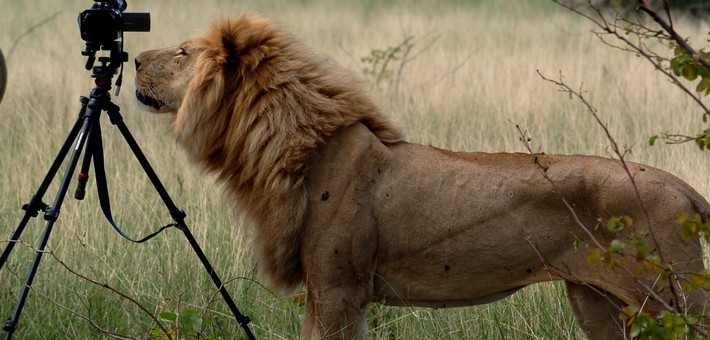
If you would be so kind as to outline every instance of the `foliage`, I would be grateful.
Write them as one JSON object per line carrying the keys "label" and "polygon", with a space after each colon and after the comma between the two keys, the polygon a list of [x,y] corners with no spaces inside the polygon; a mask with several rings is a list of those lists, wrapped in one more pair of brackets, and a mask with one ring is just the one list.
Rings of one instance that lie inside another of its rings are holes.
{"label": "foliage", "polygon": [[190,339],[216,339],[211,336],[206,336],[203,332],[203,316],[199,311],[190,309],[182,312],[162,312],[158,314],[161,320],[173,325],[173,327],[168,329],[168,333],[158,327],[154,328],[151,332],[151,339],[185,340]]}
{"label": "foliage", "polygon": [[[697,51],[697,52],[690,50],[672,40],[668,45],[673,51],[673,57],[668,62],[668,67],[676,77],[681,77],[691,82],[698,80],[695,90],[698,94],[706,96],[710,95],[710,66],[708,62],[710,59],[710,52],[704,48]],[[701,151],[710,150],[710,129],[705,129],[694,136],[668,135],[666,138],[674,142],[694,141]],[[706,109],[702,116],[703,123],[707,123],[707,119],[710,114]],[[650,145],[654,145],[655,137],[651,136]],[[710,31],[707,36],[710,37]],[[706,42],[710,42],[709,38]]]}
{"label": "foliage", "polygon": [[[589,0],[586,9],[571,5],[558,0],[552,0],[560,5],[589,20],[599,28],[592,32],[604,43],[612,47],[644,58],[690,98],[696,103],[702,114],[703,122],[706,123],[710,110],[703,100],[703,97],[710,95],[710,53],[705,48],[697,50],[691,46],[688,38],[684,38],[676,31],[672,21],[671,2],[665,0],[661,2],[661,6],[652,6],[648,0],[638,1],[635,7],[640,13],[644,13],[653,19],[660,28],[649,26],[643,17],[631,17],[623,14],[623,6],[619,6],[619,1],[613,2],[616,12],[610,15]],[[707,129],[694,135],[662,133],[662,137],[669,144],[684,143],[694,141],[701,150],[706,150],[710,144],[710,133]],[[666,52],[658,50],[657,46],[666,47],[672,51],[672,55],[668,57]],[[658,136],[654,135],[649,138],[649,145],[655,145]],[[699,81],[692,90],[686,82],[692,82]],[[660,7],[664,9],[663,15],[655,11],[654,7]],[[609,37],[616,38],[616,42],[609,41]]]}
{"label": "foliage", "polygon": [[391,46],[384,49],[379,49],[375,48],[371,50],[369,55],[360,58],[361,61],[365,66],[363,70],[363,74],[368,77],[378,81],[384,79],[391,79],[395,73],[389,66],[391,61],[401,61],[403,52],[400,48]]}
{"label": "foliage", "polygon": [[[610,217],[606,224],[607,230],[621,237],[613,239],[608,248],[595,247],[588,252],[587,256],[588,262],[592,265],[606,266],[620,272],[631,270],[627,274],[637,276],[642,273],[656,273],[658,277],[672,285],[679,281],[677,273],[656,254],[649,239],[649,233],[641,228],[631,233],[629,237],[624,237],[620,233],[634,228],[633,219],[628,216]],[[673,306],[668,306],[659,315],[654,316],[643,310],[643,306],[630,305],[621,309],[618,317],[630,327],[630,336],[641,339],[675,339],[679,337],[699,337],[706,336],[704,326],[699,324],[700,320],[710,315],[688,315],[686,311]],[[701,239],[707,242],[710,238],[710,221],[703,221],[699,214],[683,214],[676,219],[685,239]],[[710,272],[705,271],[693,273],[683,273],[687,281],[683,284],[681,293],[687,293],[693,290],[708,290],[710,286]],[[668,288],[660,280],[656,285],[650,287],[649,296],[655,298],[653,293]]]}
{"label": "foliage", "polygon": [[[710,275],[708,271],[679,273],[675,271],[672,264],[655,251],[655,239],[649,228],[636,227],[632,218],[628,216],[611,217],[605,224],[606,229],[616,237],[605,247],[595,240],[592,249],[586,254],[589,264],[604,266],[633,277],[647,295],[665,308],[659,315],[651,315],[641,306],[626,306],[619,311],[619,317],[630,329],[629,336],[642,339],[666,339],[707,337],[707,326],[699,321],[710,316],[704,311],[698,315],[690,315],[683,304],[681,295],[696,290],[707,296],[710,285]],[[610,1],[617,11],[609,16],[592,2],[588,2],[589,9],[585,10],[553,0],[564,7],[594,23],[601,31],[592,31],[605,45],[643,57],[695,102],[703,112],[703,122],[707,124],[707,118],[710,112],[701,98],[710,95],[710,53],[704,49],[696,50],[676,32],[672,24],[669,1],[662,2],[668,21],[656,12],[648,1],[640,1],[637,8],[648,15],[659,25],[660,29],[650,27],[642,20],[631,20],[621,13],[624,6],[623,1]],[[702,240],[707,243],[710,239],[710,221],[704,221],[699,214],[683,214],[676,219],[684,239]],[[579,92],[574,91],[560,80],[553,82],[582,101],[606,132],[617,156],[625,168],[624,154],[620,152],[608,130],[598,118],[596,111]],[[674,135],[666,134],[665,139],[680,142],[695,141],[701,150],[710,149],[710,128],[694,136]],[[669,58],[652,48],[648,40],[655,40],[673,51]],[[651,284],[640,280],[640,274],[654,274],[659,279]],[[670,304],[657,294],[664,290],[672,294],[675,304]],[[695,92],[691,91],[684,82],[697,81]],[[655,145],[658,135],[649,137],[649,145]],[[629,171],[629,180],[636,190],[633,177]],[[615,38],[616,42],[609,42],[608,36]]]}
{"label": "foliage", "polygon": [[361,63],[364,64],[363,73],[368,79],[373,80],[375,86],[380,86],[386,83],[393,86],[396,93],[398,92],[403,78],[405,67],[433,45],[439,37],[426,35],[418,39],[411,35],[405,37],[400,43],[394,46],[389,46],[383,49],[375,48],[371,49],[369,54],[360,58]]}
{"label": "foliage", "polygon": [[[705,96],[710,95],[710,68],[700,62],[701,59],[710,60],[710,51],[705,51],[705,49],[700,49],[697,53],[692,55],[685,49],[672,41],[669,45],[673,48],[674,56],[670,60],[670,68],[676,76],[681,76],[689,81],[695,81],[698,77],[700,79],[696,87],[696,92],[705,94]],[[710,37],[710,31],[707,36]]]}
{"label": "foliage", "polygon": [[410,61],[409,55],[414,46],[413,40],[414,36],[408,36],[399,44],[395,46],[390,46],[383,49],[379,49],[375,48],[370,51],[370,54],[360,58],[360,60],[364,65],[363,74],[374,81],[375,85],[379,86],[384,81],[393,83],[398,89],[405,65]]}

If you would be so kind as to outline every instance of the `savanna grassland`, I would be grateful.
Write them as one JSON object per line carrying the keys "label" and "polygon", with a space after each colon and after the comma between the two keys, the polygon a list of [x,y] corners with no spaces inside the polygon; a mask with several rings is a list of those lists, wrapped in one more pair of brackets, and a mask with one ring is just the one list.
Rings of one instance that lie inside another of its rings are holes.
{"label": "savanna grassland", "polygon": [[[188,162],[169,134],[169,118],[139,111],[133,97],[134,58],[140,51],[173,45],[196,34],[216,18],[252,9],[275,19],[309,45],[369,79],[371,92],[381,106],[407,129],[408,140],[456,150],[526,152],[514,124],[530,132],[534,152],[611,155],[608,140],[585,108],[537,76],[536,69],[551,78],[562,74],[571,87],[582,87],[619,144],[632,149],[626,159],[662,168],[687,181],[706,197],[710,197],[710,161],[692,145],[648,145],[648,137],[660,133],[693,133],[704,129],[697,107],[643,60],[604,45],[590,33],[591,25],[548,1],[340,1],[242,1],[132,0],[128,11],[150,11],[153,29],[148,33],[126,33],[125,48],[132,58],[125,66],[123,92],[112,100],[119,105],[126,122],[179,207],[188,213],[187,223],[224,281],[240,309],[253,320],[251,327],[260,339],[297,338],[303,306],[299,297],[274,296],[261,282],[254,270],[248,221],[233,213],[234,204],[226,201],[213,179]],[[218,338],[237,338],[243,335],[180,231],[170,229],[146,244],[134,245],[120,238],[102,216],[93,181],[89,182],[87,200],[77,201],[68,195],[36,278],[15,336],[21,339],[96,339],[112,334],[146,339],[156,324],[137,304],[152,314],[197,310],[206,334]],[[0,109],[0,244],[4,248],[23,213],[20,208],[32,196],[77,116],[80,98],[94,86],[80,53],[84,46],[75,20],[78,13],[91,6],[92,1],[60,0],[39,2],[0,0],[0,46],[8,59],[9,85]],[[571,339],[582,337],[558,283],[532,286],[503,301],[476,307],[438,310],[373,306],[368,318],[370,339]],[[103,125],[107,167],[114,217],[133,236],[143,235],[173,221],[120,136],[105,118]],[[0,319],[11,315],[44,224],[41,217],[31,221],[7,264],[0,270]],[[375,50],[396,46],[411,35],[414,59],[406,63],[397,77],[399,62],[379,80],[363,71],[373,66],[361,60]],[[699,42],[709,29],[707,23],[676,18],[677,30]],[[58,185],[58,178],[43,201],[50,203]],[[110,286],[111,290],[94,284],[72,272]],[[128,295],[133,301],[118,296],[115,291]]]}

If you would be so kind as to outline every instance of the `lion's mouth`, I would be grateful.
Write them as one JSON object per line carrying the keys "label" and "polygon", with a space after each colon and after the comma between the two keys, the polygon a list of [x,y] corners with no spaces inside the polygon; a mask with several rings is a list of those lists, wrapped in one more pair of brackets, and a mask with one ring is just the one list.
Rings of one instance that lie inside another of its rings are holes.
{"label": "lion's mouth", "polygon": [[159,111],[166,105],[161,101],[156,99],[142,94],[139,90],[136,90],[136,96],[139,101],[144,104],[153,108],[158,111]]}

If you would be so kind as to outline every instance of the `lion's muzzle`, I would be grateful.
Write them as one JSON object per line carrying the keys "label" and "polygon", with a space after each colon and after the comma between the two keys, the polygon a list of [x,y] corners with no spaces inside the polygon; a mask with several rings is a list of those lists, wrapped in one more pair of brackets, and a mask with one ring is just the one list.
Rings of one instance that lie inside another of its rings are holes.
{"label": "lion's muzzle", "polygon": [[138,100],[140,102],[156,110],[156,111],[160,111],[164,106],[163,102],[157,99],[144,95],[137,89],[135,93]]}

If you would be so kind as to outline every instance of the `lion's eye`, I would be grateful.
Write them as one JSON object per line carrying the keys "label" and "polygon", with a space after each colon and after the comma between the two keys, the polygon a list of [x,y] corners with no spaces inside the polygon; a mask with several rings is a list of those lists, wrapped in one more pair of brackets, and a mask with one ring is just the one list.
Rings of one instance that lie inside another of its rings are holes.
{"label": "lion's eye", "polygon": [[178,56],[183,56],[187,55],[187,51],[183,48],[179,48],[175,55]]}

